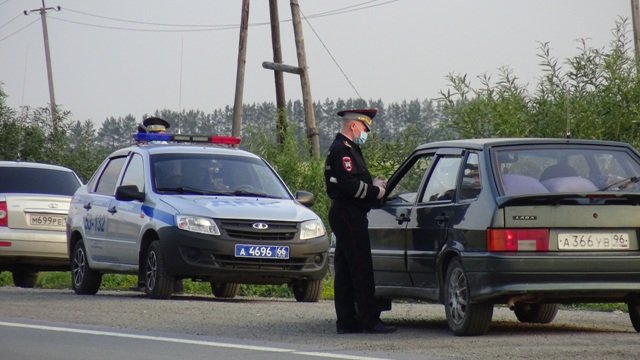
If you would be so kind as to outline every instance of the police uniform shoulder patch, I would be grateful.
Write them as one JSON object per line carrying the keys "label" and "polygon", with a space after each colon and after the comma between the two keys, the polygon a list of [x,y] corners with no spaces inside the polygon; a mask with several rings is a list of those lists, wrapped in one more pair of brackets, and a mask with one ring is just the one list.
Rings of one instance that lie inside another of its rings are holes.
{"label": "police uniform shoulder patch", "polygon": [[342,158],[342,164],[345,171],[350,172],[351,172],[353,168],[352,161],[351,157],[346,156]]}

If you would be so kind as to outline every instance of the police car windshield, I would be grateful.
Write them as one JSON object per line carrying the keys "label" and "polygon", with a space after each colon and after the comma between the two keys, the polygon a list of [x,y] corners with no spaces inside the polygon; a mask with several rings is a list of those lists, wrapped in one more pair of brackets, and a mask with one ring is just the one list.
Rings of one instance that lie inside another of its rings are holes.
{"label": "police car windshield", "polygon": [[151,156],[151,174],[155,192],[166,194],[206,195],[227,196],[251,196],[275,198],[291,198],[284,185],[266,163],[259,159],[237,156],[228,156],[208,154],[157,154]]}

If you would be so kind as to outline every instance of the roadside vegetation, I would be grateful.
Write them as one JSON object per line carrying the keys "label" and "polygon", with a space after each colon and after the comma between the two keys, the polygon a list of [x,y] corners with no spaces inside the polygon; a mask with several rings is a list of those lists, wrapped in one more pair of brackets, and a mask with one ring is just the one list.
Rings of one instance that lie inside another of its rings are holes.
{"label": "roadside vegetation", "polygon": [[[363,150],[372,174],[390,177],[395,169],[418,144],[439,140],[487,137],[527,137],[580,138],[623,141],[638,147],[640,143],[640,84],[629,22],[621,17],[612,30],[612,39],[608,47],[593,48],[586,39],[576,40],[576,56],[562,60],[553,56],[552,44],[540,42],[538,50],[541,71],[537,84],[523,84],[510,67],[499,68],[496,75],[487,74],[471,77],[467,74],[448,74],[449,84],[438,99],[405,101],[386,105],[380,100],[327,100],[314,103],[323,153],[328,147],[340,126],[335,114],[340,108],[373,107],[380,109],[374,123],[374,131]],[[135,132],[137,123],[134,115],[106,118],[98,130],[91,121],[74,120],[71,112],[59,110],[60,129],[51,128],[49,108],[15,110],[6,105],[6,95],[0,87],[0,159],[18,159],[64,165],[74,169],[86,182],[105,156],[114,149],[131,143],[130,134]],[[271,103],[244,105],[243,147],[264,157],[280,174],[293,192],[304,190],[314,193],[317,199],[313,208],[323,219],[329,231],[327,216],[329,201],[324,191],[323,174],[323,159],[312,159],[305,134],[304,113],[301,102],[290,102],[287,107],[288,126],[279,135],[275,126],[277,111]],[[153,114],[167,119],[184,133],[230,133],[231,111],[228,107],[208,114],[195,110],[178,113],[168,110],[159,110]],[[286,286],[242,286],[241,296],[293,296]],[[70,288],[70,273],[42,273],[36,286],[46,288]],[[105,275],[103,289],[125,290],[135,285],[134,276]],[[210,294],[209,284],[185,281],[185,290],[191,293]],[[324,283],[323,299],[333,298],[332,282],[328,276]],[[606,311],[627,309],[619,304],[604,304],[595,307]],[[0,287],[12,284],[10,273],[0,273]],[[278,144],[278,135],[285,140]]]}

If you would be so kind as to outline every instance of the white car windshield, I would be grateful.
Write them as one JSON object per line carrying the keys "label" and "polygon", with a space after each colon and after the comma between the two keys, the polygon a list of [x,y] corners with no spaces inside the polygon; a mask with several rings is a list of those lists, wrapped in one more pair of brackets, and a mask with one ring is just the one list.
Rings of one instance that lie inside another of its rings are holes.
{"label": "white car windshield", "polygon": [[160,154],[151,156],[151,167],[154,190],[159,193],[172,193],[204,195],[256,196],[274,198],[291,198],[285,186],[270,167],[261,159],[237,156],[225,156],[206,154]]}

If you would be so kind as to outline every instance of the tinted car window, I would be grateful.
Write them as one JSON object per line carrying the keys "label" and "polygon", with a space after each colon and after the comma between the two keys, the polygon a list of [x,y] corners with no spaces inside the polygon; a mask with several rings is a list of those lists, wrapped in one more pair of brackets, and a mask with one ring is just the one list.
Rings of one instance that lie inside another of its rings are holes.
{"label": "tinted car window", "polygon": [[422,202],[452,200],[454,193],[458,171],[460,167],[461,157],[442,157],[439,158],[431,175],[428,181],[426,190],[422,198]]}
{"label": "tinted car window", "polygon": [[[601,148],[565,146],[561,148],[529,148],[501,149],[497,151],[495,157],[497,165],[499,179],[502,186],[503,193],[507,195],[516,195],[542,193],[573,192],[587,192],[601,190],[611,186],[616,183],[634,177],[640,176],[640,166],[635,158],[625,151],[606,147]],[[640,191],[636,183],[625,186],[625,191]]]}
{"label": "tinted car window", "polygon": [[102,174],[99,180],[95,191],[100,194],[107,195],[112,195],[115,193],[115,189],[118,177],[127,157],[120,157],[118,158],[111,159]]}
{"label": "tinted car window", "polygon": [[144,182],[143,161],[142,157],[138,154],[134,154],[131,159],[123,177],[122,185],[136,185],[139,191],[144,191]]}
{"label": "tinted car window", "polygon": [[203,154],[161,154],[151,156],[152,177],[156,192],[164,193],[197,193],[201,191],[205,193],[230,193],[242,191],[264,195],[276,198],[288,198],[289,194],[284,185],[265,162],[259,159],[245,157]]}
{"label": "tinted car window", "polygon": [[32,168],[22,167],[1,167],[2,176],[0,178],[0,193],[29,193],[48,194],[72,196],[80,184],[77,178],[72,172],[49,169]]}

